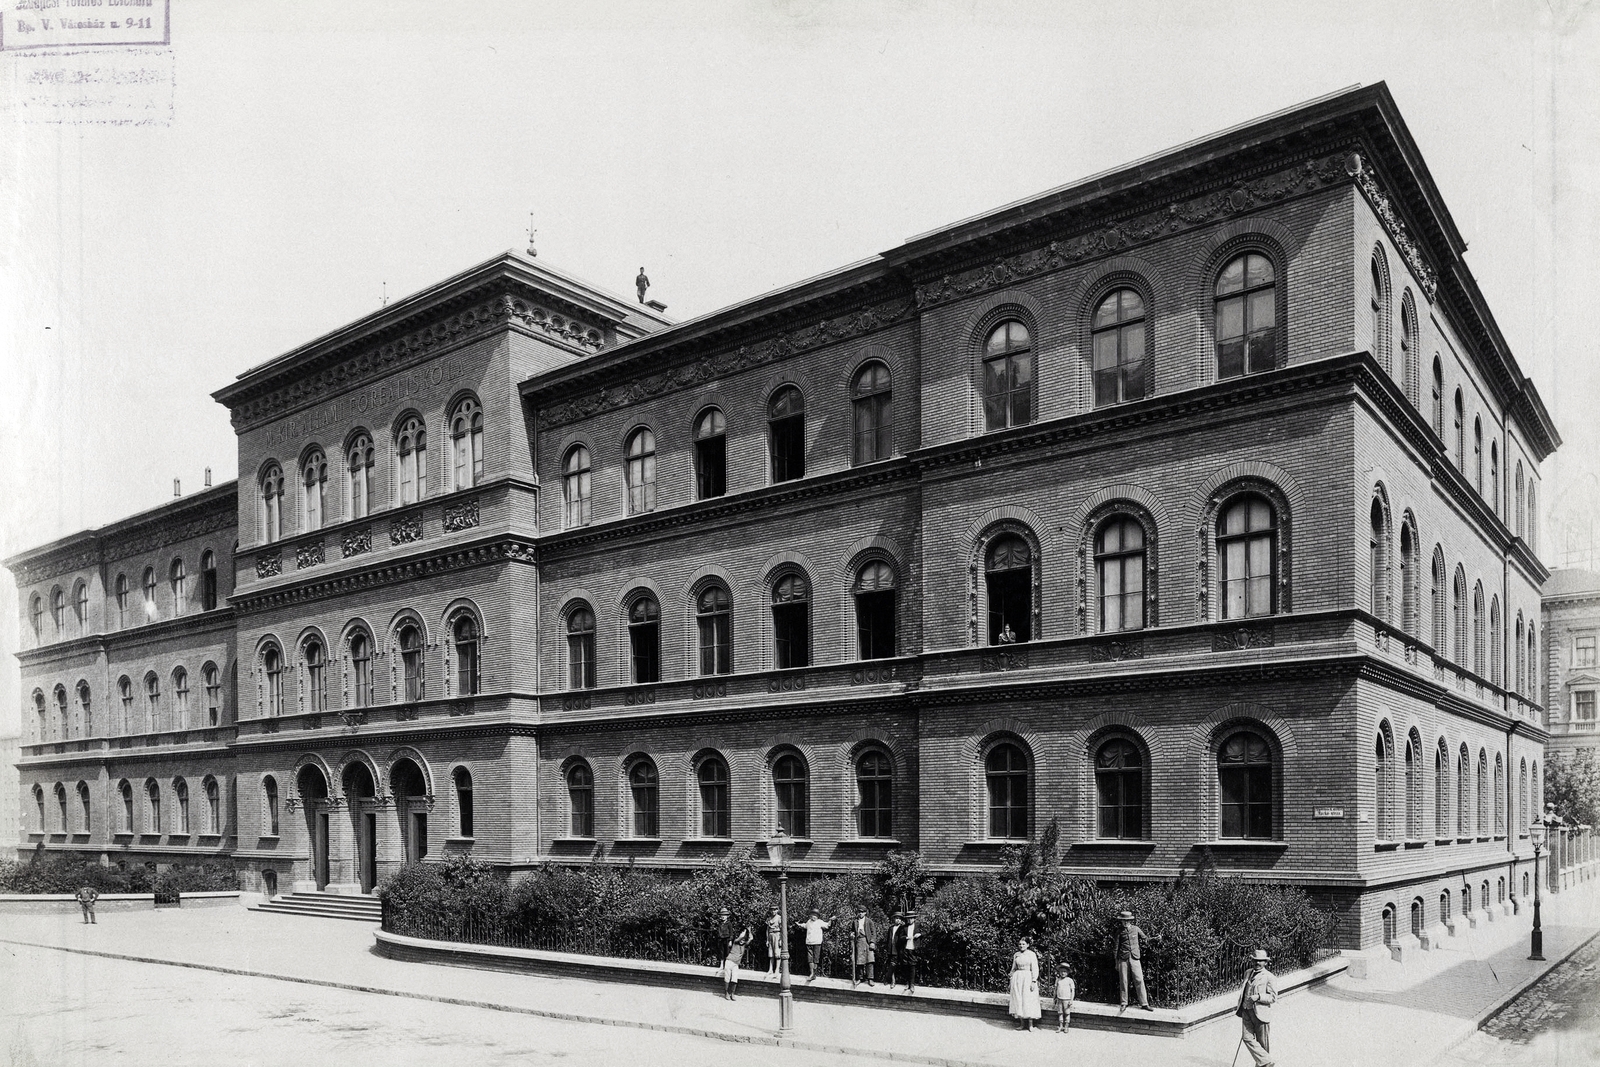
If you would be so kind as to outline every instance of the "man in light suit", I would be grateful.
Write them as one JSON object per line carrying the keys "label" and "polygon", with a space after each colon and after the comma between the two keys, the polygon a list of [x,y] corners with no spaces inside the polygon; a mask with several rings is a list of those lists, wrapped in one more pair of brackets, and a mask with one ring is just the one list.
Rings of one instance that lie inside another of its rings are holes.
{"label": "man in light suit", "polygon": [[1277,994],[1274,977],[1266,968],[1269,958],[1265,950],[1255,949],[1252,959],[1252,969],[1243,984],[1236,1013],[1242,1020],[1242,1044],[1249,1051],[1256,1067],[1270,1067],[1274,1062],[1271,1055],[1269,1033],[1272,1010]]}

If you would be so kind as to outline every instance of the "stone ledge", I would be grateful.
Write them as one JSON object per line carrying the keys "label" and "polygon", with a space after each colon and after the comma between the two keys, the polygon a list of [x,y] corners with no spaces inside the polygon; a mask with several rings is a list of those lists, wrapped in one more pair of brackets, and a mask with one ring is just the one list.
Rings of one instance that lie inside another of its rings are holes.
{"label": "stone ledge", "polygon": [[[59,912],[76,913],[79,906],[73,894],[0,894],[0,914],[18,914]],[[97,911],[127,911],[152,910],[155,906],[153,893],[136,894],[101,894],[96,901]],[[180,907],[211,907],[240,905],[241,892],[236,890],[181,893]]]}

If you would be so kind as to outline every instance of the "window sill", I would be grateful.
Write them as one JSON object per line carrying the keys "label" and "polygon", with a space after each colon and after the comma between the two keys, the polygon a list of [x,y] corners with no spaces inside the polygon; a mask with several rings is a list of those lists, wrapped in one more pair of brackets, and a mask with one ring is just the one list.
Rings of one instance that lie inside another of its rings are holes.
{"label": "window sill", "polygon": [[1286,842],[1280,840],[1264,839],[1217,839],[1208,841],[1196,842],[1197,846],[1213,848],[1272,851],[1285,850],[1288,846]]}
{"label": "window sill", "polygon": [[597,839],[591,836],[562,836],[551,839],[553,844],[592,844],[596,843]]}
{"label": "window sill", "polygon": [[1106,849],[1118,848],[1147,849],[1153,849],[1156,845],[1155,840],[1140,838],[1135,839],[1097,838],[1072,843],[1071,848]]}
{"label": "window sill", "polygon": [[623,847],[631,845],[657,845],[661,844],[663,839],[659,837],[632,836],[628,837],[622,837],[615,839],[614,846]]}
{"label": "window sill", "polygon": [[1374,850],[1379,852],[1394,851],[1400,848],[1401,842],[1397,841],[1376,841],[1374,844]]}
{"label": "window sill", "polygon": [[1407,839],[1404,843],[1405,849],[1419,849],[1425,847],[1427,841],[1420,839]]}
{"label": "window sill", "polygon": [[280,835],[276,834],[263,834],[258,836],[258,840],[265,841],[278,841]]}
{"label": "window sill", "polygon": [[[808,846],[813,844],[813,839],[806,837],[793,837],[788,839],[788,843],[794,845],[804,845]],[[767,845],[771,839],[764,838],[756,840],[755,844],[760,845]]]}
{"label": "window sill", "polygon": [[1506,834],[1496,834],[1493,836],[1493,840],[1498,841],[1502,841],[1506,840]]}
{"label": "window sill", "polygon": [[[131,842],[135,835],[130,831],[117,831],[112,836],[114,840],[126,843]],[[39,836],[37,835],[29,835],[32,836]]]}
{"label": "window sill", "polygon": [[1476,839],[1470,836],[1459,836],[1454,840],[1458,843],[1473,843]]}
{"label": "window sill", "polygon": [[732,837],[710,836],[696,836],[683,838],[682,843],[686,845],[703,846],[731,846],[734,842]]}
{"label": "window sill", "polygon": [[191,835],[185,831],[183,832],[174,832],[168,835],[170,840],[174,843],[186,842]]}
{"label": "window sill", "polygon": [[1492,837],[1489,835],[1481,835],[1476,838],[1476,841],[1481,842],[1487,842],[1492,840]]}
{"label": "window sill", "polygon": [[995,849],[1009,847],[1018,847],[1025,846],[1028,842],[1029,838],[984,838],[980,839],[973,839],[966,842],[965,847]]}
{"label": "window sill", "polygon": [[444,843],[447,845],[469,845],[474,843],[475,839],[473,836],[458,836],[446,836]]}
{"label": "window sill", "polygon": [[223,836],[221,833],[204,833],[197,836],[200,843],[211,842],[220,842]]}
{"label": "window sill", "polygon": [[1446,845],[1455,843],[1455,839],[1451,837],[1437,837],[1434,841],[1435,845]]}
{"label": "window sill", "polygon": [[882,837],[853,837],[838,840],[837,844],[842,847],[848,846],[855,847],[899,847],[901,843],[898,839]]}

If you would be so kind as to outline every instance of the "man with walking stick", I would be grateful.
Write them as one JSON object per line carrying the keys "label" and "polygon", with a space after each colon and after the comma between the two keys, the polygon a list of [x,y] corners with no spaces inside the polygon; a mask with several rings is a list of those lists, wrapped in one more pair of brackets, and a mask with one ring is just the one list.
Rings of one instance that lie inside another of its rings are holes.
{"label": "man with walking stick", "polygon": [[[1271,1067],[1273,1061],[1270,1051],[1270,1020],[1277,993],[1273,974],[1265,968],[1269,958],[1265,950],[1256,948],[1251,959],[1251,970],[1243,984],[1236,1013],[1241,1018],[1242,1028],[1240,1047],[1248,1050],[1256,1067]],[[1236,1048],[1235,1062],[1240,1049]]]}

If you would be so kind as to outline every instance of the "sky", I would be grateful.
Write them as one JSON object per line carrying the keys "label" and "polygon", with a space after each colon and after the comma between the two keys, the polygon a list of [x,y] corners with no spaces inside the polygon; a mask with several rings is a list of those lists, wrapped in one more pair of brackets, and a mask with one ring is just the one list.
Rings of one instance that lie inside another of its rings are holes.
{"label": "sky", "polygon": [[[512,247],[526,248],[531,214],[540,259],[621,294],[642,265],[672,317],[685,319],[892,248],[913,235],[1355,83],[1387,82],[1470,249],[1466,258],[1525,373],[1535,380],[1567,443],[1547,470],[1546,560],[1596,530],[1600,503],[1600,362],[1591,357],[1600,271],[1600,16],[1572,0],[1484,2],[1166,3],[1008,2],[493,3],[488,0],[170,3],[170,48],[155,58],[164,125],[47,122],[28,100],[36,58],[0,53],[0,557],[164,502],[178,477],[185,492],[235,476],[235,444],[226,411],[208,396],[246,369]],[[0,734],[16,730],[21,699],[12,659],[19,623],[14,584],[0,578]]]}

